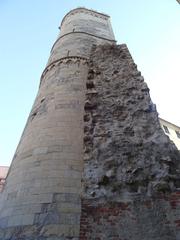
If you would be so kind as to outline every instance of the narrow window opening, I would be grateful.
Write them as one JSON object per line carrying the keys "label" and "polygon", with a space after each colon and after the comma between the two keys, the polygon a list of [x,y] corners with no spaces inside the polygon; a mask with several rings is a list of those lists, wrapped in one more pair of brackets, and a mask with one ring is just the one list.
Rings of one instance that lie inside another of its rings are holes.
{"label": "narrow window opening", "polygon": [[178,138],[180,138],[180,132],[179,131],[175,131]]}
{"label": "narrow window opening", "polygon": [[165,133],[170,134],[169,130],[167,126],[163,125],[163,126]]}

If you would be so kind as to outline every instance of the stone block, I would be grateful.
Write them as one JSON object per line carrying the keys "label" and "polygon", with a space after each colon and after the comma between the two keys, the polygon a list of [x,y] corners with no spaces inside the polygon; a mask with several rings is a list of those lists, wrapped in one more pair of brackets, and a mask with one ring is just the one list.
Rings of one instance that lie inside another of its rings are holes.
{"label": "stone block", "polygon": [[34,218],[34,214],[25,215],[27,214],[23,215],[18,215],[9,217],[8,223],[8,227],[20,226],[31,225],[33,224]]}
{"label": "stone block", "polygon": [[78,223],[79,221],[80,223],[80,213],[61,213],[60,218],[60,224],[74,225]]}
{"label": "stone block", "polygon": [[40,148],[35,148],[33,151],[33,155],[44,154],[46,154],[48,149],[47,147],[38,147]]}
{"label": "stone block", "polygon": [[81,205],[77,203],[78,204],[76,204],[72,202],[64,202],[62,203],[58,203],[57,206],[57,211],[61,212],[62,213],[80,213],[81,211]]}
{"label": "stone block", "polygon": [[80,204],[81,199],[80,198],[79,194],[71,193],[57,193],[59,194],[54,194],[53,197],[53,202],[61,203],[62,202],[67,203]]}
{"label": "stone block", "polygon": [[0,228],[5,228],[9,225],[8,224],[9,217],[3,217],[1,218],[0,219]]}
{"label": "stone block", "polygon": [[32,214],[26,215],[26,214],[22,216],[22,222],[21,226],[30,225],[32,225],[34,222],[34,216],[35,218],[34,214]]}
{"label": "stone block", "polygon": [[[41,234],[46,237],[54,235],[58,236],[59,238],[58,240],[62,238],[64,240],[70,238],[68,239],[73,239],[73,240],[77,238],[78,240],[79,232],[79,226],[78,224],[74,225],[67,225],[63,224],[59,225],[51,224],[52,225],[47,225],[42,228]],[[68,237],[65,237],[66,236]]]}
{"label": "stone block", "polygon": [[59,224],[60,222],[60,214],[56,212],[49,212],[47,213],[43,213],[37,214],[35,215],[34,224],[42,225],[55,224]]}

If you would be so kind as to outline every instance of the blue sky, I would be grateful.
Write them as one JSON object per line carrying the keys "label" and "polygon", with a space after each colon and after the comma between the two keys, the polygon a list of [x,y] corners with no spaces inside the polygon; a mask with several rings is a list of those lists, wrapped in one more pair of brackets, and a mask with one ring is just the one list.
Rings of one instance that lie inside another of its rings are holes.
{"label": "blue sky", "polygon": [[111,21],[116,38],[119,44],[126,43],[134,59],[134,60],[149,86],[152,99],[156,105],[161,117],[166,119],[180,126],[180,111],[179,104],[180,78],[180,6],[176,0],[110,0],[33,0],[29,1],[25,0],[0,0],[0,27],[1,31],[0,40],[0,75],[1,87],[0,102],[1,106],[0,143],[0,165],[9,165],[11,161],[19,140],[38,89],[40,76],[47,62],[52,44],[54,43],[58,34],[58,27],[64,15],[70,10],[77,7],[82,6],[106,13],[111,16]]}

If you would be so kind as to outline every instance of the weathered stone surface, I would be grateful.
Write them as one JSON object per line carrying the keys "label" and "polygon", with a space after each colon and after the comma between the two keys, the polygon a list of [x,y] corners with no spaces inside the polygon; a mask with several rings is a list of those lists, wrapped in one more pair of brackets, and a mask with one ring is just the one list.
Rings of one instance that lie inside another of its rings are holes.
{"label": "weathered stone surface", "polygon": [[179,152],[162,130],[159,123],[156,107],[151,101],[148,88],[144,80],[133,61],[127,48],[125,45],[114,46],[94,46],[90,60],[90,65],[88,77],[86,85],[87,89],[85,105],[84,125],[84,175],[83,180],[84,190],[82,203],[81,224],[81,229],[80,240],[94,239],[103,240],[129,240],[133,239],[154,240],[180,240],[180,226],[179,222],[180,206],[180,194],[178,191],[180,188],[180,156]]}
{"label": "weathered stone surface", "polygon": [[108,197],[115,196],[125,192],[129,194],[133,193],[142,194],[150,196],[157,192],[171,192],[180,187],[180,155],[175,146],[163,132],[159,123],[156,107],[151,101],[148,88],[132,59],[126,46],[125,45],[113,46],[104,45],[96,47],[92,52],[89,73],[87,83],[87,88],[84,119],[85,123],[84,129],[85,165],[84,179],[85,195],[93,197]]}

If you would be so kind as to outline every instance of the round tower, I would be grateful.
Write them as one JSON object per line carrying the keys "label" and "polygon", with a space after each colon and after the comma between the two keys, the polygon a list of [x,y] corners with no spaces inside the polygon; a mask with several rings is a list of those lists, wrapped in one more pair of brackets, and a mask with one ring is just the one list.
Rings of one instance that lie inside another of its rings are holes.
{"label": "round tower", "polygon": [[78,8],[69,12],[63,19],[60,27],[61,31],[59,36],[52,48],[49,60],[45,69],[42,74],[40,87],[25,128],[13,159],[6,182],[4,190],[0,195],[0,239],[6,240],[11,239],[19,239],[23,240],[28,239],[78,239],[79,233],[81,206],[80,196],[81,194],[81,177],[83,166],[82,158],[83,142],[83,117],[85,86],[85,80],[87,76],[88,66],[88,60],[91,48],[93,44],[115,43],[114,37],[108,16],[94,11],[83,8]]}
{"label": "round tower", "polygon": [[91,48],[93,44],[109,43],[113,43],[115,42],[113,33],[108,15],[103,14],[90,10],[83,8],[78,8],[73,10],[66,14],[62,21],[60,28],[61,29],[60,34],[52,48],[51,55],[49,59],[48,64],[50,64],[60,58],[70,56],[78,56],[88,58],[90,53]]}

